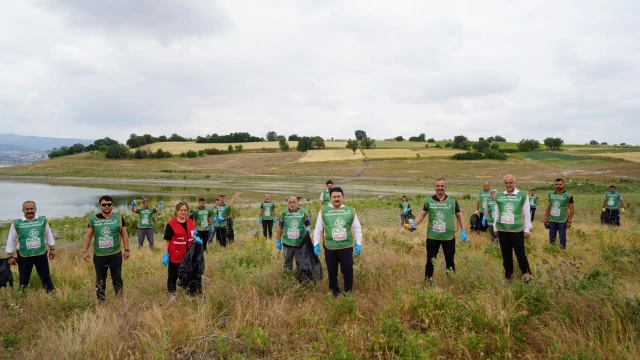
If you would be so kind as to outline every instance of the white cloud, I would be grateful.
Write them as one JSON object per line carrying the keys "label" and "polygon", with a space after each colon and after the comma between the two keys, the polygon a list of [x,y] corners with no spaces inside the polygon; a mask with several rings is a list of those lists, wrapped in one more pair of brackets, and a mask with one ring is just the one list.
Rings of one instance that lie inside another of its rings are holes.
{"label": "white cloud", "polygon": [[125,141],[130,133],[179,134],[189,136],[245,131],[260,136],[273,129],[277,133],[349,138],[357,128],[376,138],[416,135],[423,132],[429,137],[451,138],[462,133],[471,139],[500,134],[511,140],[560,136],[568,143],[583,143],[593,140],[637,144],[640,65],[640,5],[634,1],[607,3],[577,1],[518,3],[499,1],[474,2],[374,1],[368,3],[336,1],[177,1],[128,1],[40,0],[5,4],[0,15],[0,120],[4,131],[23,134],[91,138],[107,136]]}

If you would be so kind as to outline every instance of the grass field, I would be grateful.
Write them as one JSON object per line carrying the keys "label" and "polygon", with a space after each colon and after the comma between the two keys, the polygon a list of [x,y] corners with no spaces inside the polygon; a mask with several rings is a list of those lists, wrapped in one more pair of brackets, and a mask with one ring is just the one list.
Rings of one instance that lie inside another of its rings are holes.
{"label": "grass field", "polygon": [[593,154],[593,156],[596,156],[608,158],[620,159],[631,162],[636,163],[640,163],[640,152],[616,152],[614,153],[607,153]]}
{"label": "grass field", "polygon": [[408,149],[379,149],[366,149],[362,150],[366,158],[371,159],[378,159],[401,158],[416,158],[416,152]]}
{"label": "grass field", "polygon": [[361,160],[365,157],[359,149],[355,153],[349,149],[337,149],[335,150],[317,150],[307,151],[305,156],[301,157],[298,162],[306,163],[321,162],[340,161]]}
{"label": "grass field", "polygon": [[[213,148],[221,150],[227,150],[229,145],[235,146],[242,145],[244,150],[250,150],[275,149],[279,149],[279,141],[266,141],[264,142],[234,143],[206,143],[184,142],[159,142],[143,146],[140,148],[146,148],[155,151],[160,148],[175,155],[191,150],[197,151],[209,148]],[[327,149],[338,148],[342,149],[346,147],[346,142],[339,142],[325,141],[325,145]],[[298,143],[297,141],[288,141],[290,148],[295,149]]]}
{"label": "grass field", "polygon": [[[550,246],[539,213],[526,248],[534,278],[528,285],[517,277],[510,283],[503,281],[500,250],[483,234],[470,233],[469,242],[456,244],[456,274],[445,274],[442,254],[437,258],[434,285],[424,285],[424,223],[413,233],[405,232],[397,222],[397,199],[358,200],[348,203],[356,208],[364,230],[362,255],[354,260],[354,293],[334,299],[328,293],[327,276],[315,286],[300,286],[291,273],[282,270],[282,252],[256,234],[260,232],[253,209],[240,206],[236,214],[236,241],[225,250],[214,244],[206,255],[206,282],[201,296],[191,298],[179,291],[176,302],[170,302],[166,289],[166,269],[160,264],[161,252],[132,248],[131,258],[124,263],[124,295],[115,299],[110,282],[107,286],[107,302],[98,305],[93,289],[94,266],[81,260],[79,240],[86,226],[84,218],[51,220],[57,239],[57,256],[50,262],[56,291],[49,295],[39,290],[39,281],[34,271],[28,292],[0,288],[0,357],[10,359],[431,359],[636,359],[640,357],[640,282],[640,243],[637,205],[630,207],[620,228],[608,228],[595,223],[599,213],[600,195],[578,195],[573,227],[568,233],[568,250]],[[458,198],[465,216],[473,212],[475,199]],[[410,202],[417,208],[431,188],[410,196]],[[624,194],[628,203],[639,204],[640,190]],[[163,223],[169,218],[167,214],[158,219],[156,238],[160,237]],[[317,204],[308,205],[315,221]],[[6,238],[7,226],[0,227],[0,237]],[[135,224],[134,216],[126,213],[128,223]]]}

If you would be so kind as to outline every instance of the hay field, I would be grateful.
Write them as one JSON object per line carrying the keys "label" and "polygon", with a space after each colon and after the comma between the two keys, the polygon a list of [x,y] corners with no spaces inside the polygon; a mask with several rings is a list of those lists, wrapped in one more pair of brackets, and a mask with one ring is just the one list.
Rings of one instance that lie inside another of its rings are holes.
{"label": "hay field", "polygon": [[416,158],[416,152],[412,150],[406,149],[367,149],[363,151],[366,158],[371,159],[378,159],[401,158]]}
{"label": "hay field", "polygon": [[354,154],[352,150],[348,149],[337,149],[333,150],[315,150],[307,151],[306,155],[297,161],[303,163],[318,162],[341,161],[356,160],[360,160],[364,158],[362,153],[359,149]]}
{"label": "hay field", "polygon": [[636,163],[640,163],[640,152],[620,152],[616,153],[607,153],[593,154],[589,154],[592,156],[596,156],[600,157],[611,158],[620,159]]}
{"label": "hay field", "polygon": [[[141,147],[155,151],[160,148],[164,151],[168,151],[175,155],[191,150],[197,151],[212,148],[223,150],[227,150],[229,145],[235,146],[242,145],[244,150],[277,149],[279,149],[279,141],[266,141],[264,142],[232,143],[206,143],[184,142],[161,142],[145,145]],[[334,142],[330,141],[325,141],[326,148],[346,148],[346,142],[342,142],[338,141]],[[288,141],[290,148],[295,149],[298,143],[297,141]]]}
{"label": "hay field", "polygon": [[418,153],[423,157],[449,157],[454,155],[458,153],[465,152],[461,150],[449,149],[426,148],[425,148],[418,151],[416,152]]}

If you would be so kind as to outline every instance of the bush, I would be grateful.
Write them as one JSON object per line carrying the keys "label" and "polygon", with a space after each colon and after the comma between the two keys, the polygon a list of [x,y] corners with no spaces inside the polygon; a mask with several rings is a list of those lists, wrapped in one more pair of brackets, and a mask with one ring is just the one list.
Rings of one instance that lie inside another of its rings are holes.
{"label": "bush", "polygon": [[494,149],[486,149],[484,153],[484,157],[487,159],[504,160],[508,159],[506,154]]}
{"label": "bush", "polygon": [[533,139],[522,139],[517,145],[517,149],[521,152],[528,152],[535,151],[539,148],[540,144],[541,143],[537,140]]}
{"label": "bush", "polygon": [[490,145],[486,140],[483,139],[473,144],[472,148],[478,151],[483,152],[487,149],[489,149]]}
{"label": "bush", "polygon": [[435,146],[435,148],[442,148],[442,145],[439,143],[438,142]]}
{"label": "bush", "polygon": [[198,156],[198,153],[196,151],[192,150],[188,150],[186,153],[186,157],[189,158],[194,158]]}
{"label": "bush", "polygon": [[434,138],[430,138],[426,141],[429,143],[434,143],[435,141],[435,139]]}
{"label": "bush", "polygon": [[404,141],[404,140],[403,136],[398,136],[394,138],[396,139],[395,140],[399,142]]}
{"label": "bush", "polygon": [[298,140],[297,150],[303,152],[305,152],[313,148],[313,139],[309,137],[305,136]]}
{"label": "bush", "polygon": [[484,154],[480,152],[474,151],[467,151],[469,152],[459,153],[452,156],[452,159],[459,160],[480,160],[484,158]]}
{"label": "bush", "polygon": [[418,135],[420,136],[413,136],[409,138],[409,141],[420,142],[424,142],[426,141],[426,137],[424,133],[422,133]]}

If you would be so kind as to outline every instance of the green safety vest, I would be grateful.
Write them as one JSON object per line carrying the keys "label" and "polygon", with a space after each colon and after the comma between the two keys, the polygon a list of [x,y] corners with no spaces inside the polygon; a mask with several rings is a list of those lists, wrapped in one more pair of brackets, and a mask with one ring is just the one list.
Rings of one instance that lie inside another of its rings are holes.
{"label": "green safety vest", "polygon": [[327,249],[334,250],[342,249],[352,247],[354,246],[354,240],[351,228],[356,215],[355,209],[348,206],[343,206],[337,210],[331,206],[322,206],[321,214],[324,230],[324,245]]}
{"label": "green safety vest", "polygon": [[274,216],[273,217],[273,213],[275,206],[275,205],[272,201],[267,202],[263,201],[261,204],[262,214],[262,220],[273,220]]}
{"label": "green safety vest", "polygon": [[410,210],[410,206],[409,202],[401,202],[399,206],[402,210],[404,212],[406,212],[409,208]]}
{"label": "green safety vest", "polygon": [[157,212],[155,208],[150,208],[148,209],[138,209],[137,212],[139,216],[138,228],[153,228],[152,215]]}
{"label": "green safety vest", "polygon": [[610,193],[612,192],[607,192],[605,196],[606,202],[606,208],[609,209],[613,209],[617,210],[619,207],[620,199],[620,195],[618,192]]}
{"label": "green safety vest", "polygon": [[210,226],[208,218],[212,216],[212,211],[208,209],[202,209],[198,208],[194,209],[192,213],[194,218],[195,226],[198,231],[208,231]]}
{"label": "green safety vest", "polygon": [[329,206],[331,203],[331,199],[330,195],[329,190],[325,189],[323,193],[323,205],[325,206]]}
{"label": "green safety vest", "polygon": [[300,208],[296,211],[291,213],[288,209],[281,212],[281,218],[283,219],[284,227],[282,237],[282,242],[287,245],[292,246],[300,246],[305,235],[305,221],[308,217],[307,210]]}
{"label": "green safety vest", "polygon": [[485,212],[486,220],[487,223],[492,223],[494,222],[496,213],[495,212],[495,208],[496,202],[492,199],[491,199],[487,201],[488,209],[487,207],[487,212]]}
{"label": "green safety vest", "polygon": [[[221,206],[216,207],[217,216],[219,217],[226,218],[231,212],[229,205],[225,203],[224,205],[219,205]],[[216,223],[216,227],[221,228],[226,228],[227,224],[227,223],[226,219],[223,219],[223,220]]]}
{"label": "green safety vest", "polygon": [[529,196],[530,206],[530,208],[535,208],[537,207],[537,203],[538,197],[537,195],[531,195],[533,196]]}
{"label": "green safety vest", "polygon": [[479,211],[483,211],[483,210],[487,203],[491,198],[490,191],[485,192],[483,191],[479,193],[478,199],[480,204]]}
{"label": "green safety vest", "polygon": [[455,198],[449,197],[442,201],[435,200],[429,195],[425,200],[424,205],[428,212],[429,222],[427,229],[427,236],[429,239],[442,240],[453,240],[455,233]]}
{"label": "green safety vest", "polygon": [[115,254],[120,252],[121,245],[121,238],[120,240],[122,219],[120,213],[115,213],[108,219],[100,219],[93,215],[88,218],[89,224],[93,230],[94,244],[94,254],[97,256],[105,256]]}
{"label": "green safety vest", "polygon": [[569,201],[571,194],[565,191],[565,192],[559,194],[554,192],[549,192],[548,200],[551,205],[548,221],[558,223],[563,223],[567,221]]}
{"label": "green safety vest", "polygon": [[32,220],[27,220],[17,219],[13,221],[18,237],[19,246],[18,250],[21,256],[24,257],[38,256],[44,254],[46,251],[45,234],[45,230],[47,222],[43,215]]}
{"label": "green safety vest", "polygon": [[506,194],[503,192],[497,193],[495,201],[499,211],[499,219],[494,219],[495,224],[498,231],[511,232],[520,232],[524,230],[524,216],[522,208],[526,200],[527,196],[526,192],[522,191],[518,191],[518,193]]}

